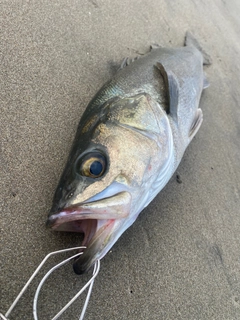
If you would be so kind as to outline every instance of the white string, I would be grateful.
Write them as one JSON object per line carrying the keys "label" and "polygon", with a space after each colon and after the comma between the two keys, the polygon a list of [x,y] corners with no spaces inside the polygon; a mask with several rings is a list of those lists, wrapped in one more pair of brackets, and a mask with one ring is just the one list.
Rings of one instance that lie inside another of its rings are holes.
{"label": "white string", "polygon": [[[71,304],[85,291],[88,286],[90,286],[89,289],[86,299],[80,319],[83,319],[90,296],[92,288],[93,283],[99,271],[100,267],[100,262],[98,259],[97,262],[95,264],[92,278],[88,281],[86,285],[72,298],[59,312],[52,320],[54,320],[58,319],[61,314],[67,309],[68,309]],[[37,320],[36,318],[35,320]]]}
{"label": "white string", "polygon": [[[79,320],[83,320],[89,301],[93,286],[95,278],[96,277],[94,277],[89,287],[89,288],[82,311],[81,315],[80,316]],[[93,275],[94,276],[98,274],[100,267],[100,260],[97,260],[97,261],[94,266]]]}
{"label": "white string", "polygon": [[6,319],[10,314],[28,287],[37,274],[40,270],[44,264],[51,256],[56,254],[70,251],[75,250],[81,249],[85,249],[87,247],[75,247],[73,248],[65,249],[52,252],[47,255],[42,261],[29,279],[16,298],[6,313],[5,315]]}
{"label": "white string", "polygon": [[66,259],[50,269],[42,279],[39,284],[35,293],[35,294],[33,302],[33,312],[34,320],[38,320],[37,311],[37,304],[40,291],[42,286],[46,280],[50,275],[53,271],[57,269],[68,262],[68,261],[73,259],[83,253],[78,253],[71,257]]}
{"label": "white string", "polygon": [[[93,282],[99,271],[100,267],[100,263],[101,262],[97,261],[94,268],[93,275],[92,277],[82,289],[64,306],[52,319],[52,320],[56,320],[57,319],[61,316],[63,312],[67,310],[72,303],[86,290],[89,285],[90,285],[89,291],[83,308],[84,314],[87,306],[86,302],[86,300],[88,304],[87,298],[89,300],[92,288],[91,284],[93,284]],[[38,320],[37,311],[37,304],[40,291],[47,278],[51,275],[52,272],[68,262],[70,260],[83,253],[79,253],[63,261],[52,268],[51,268],[43,278],[39,284],[36,291],[34,298],[33,307],[33,312],[34,320]]]}
{"label": "white string", "polygon": [[4,320],[8,320],[1,312],[0,314],[0,318]]}
{"label": "white string", "polygon": [[[93,273],[91,278],[75,296],[64,306],[52,320],[58,319],[62,314],[85,290],[89,287],[88,291],[82,311],[81,315],[79,320],[83,320],[89,301],[93,286],[94,281],[100,269],[100,262],[101,261],[97,260],[94,266]],[[71,248],[55,251],[50,253],[45,257],[29,279],[16,298],[4,316],[1,312],[0,315],[0,319],[4,320],[8,320],[10,314],[20,299],[27,289],[30,284],[42,267],[47,260],[53,255],[70,251],[75,250],[84,249],[87,248],[82,246],[78,247]],[[84,253],[80,252],[66,259],[50,269],[43,278],[39,284],[35,293],[33,304],[33,312],[34,320],[38,320],[37,312],[37,308],[38,298],[41,288],[46,280],[50,275],[53,271],[65,264],[69,261]]]}

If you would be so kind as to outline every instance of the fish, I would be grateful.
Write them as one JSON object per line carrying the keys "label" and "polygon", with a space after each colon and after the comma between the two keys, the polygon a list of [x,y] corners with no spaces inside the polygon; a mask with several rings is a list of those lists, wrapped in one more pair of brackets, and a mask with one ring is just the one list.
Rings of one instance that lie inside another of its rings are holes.
{"label": "fish", "polygon": [[211,63],[210,58],[203,50],[191,33],[187,31],[185,41],[185,46],[178,48],[154,46],[151,51],[137,59],[125,59],[116,74],[101,88],[89,103],[81,118],[68,160],[53,198],[53,204],[47,219],[47,226],[57,231],[79,232],[84,234],[82,245],[86,247],[83,253],[73,264],[74,271],[78,274],[86,272],[97,260],[102,259],[120,237],[134,222],[140,213],[156,196],[163,189],[174,173],[180,162],[187,147],[201,126],[203,119],[203,114],[199,105],[202,92],[209,85],[203,70],[203,65]]}

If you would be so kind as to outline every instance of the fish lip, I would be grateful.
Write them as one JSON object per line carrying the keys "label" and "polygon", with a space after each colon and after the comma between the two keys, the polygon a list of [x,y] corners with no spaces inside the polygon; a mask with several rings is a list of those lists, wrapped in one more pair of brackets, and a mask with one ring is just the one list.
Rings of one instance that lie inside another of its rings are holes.
{"label": "fish lip", "polygon": [[[57,231],[61,225],[74,221],[91,219],[102,220],[125,218],[127,217],[130,211],[131,203],[131,194],[126,191],[122,191],[112,196],[103,198],[99,200],[94,201],[90,201],[90,199],[86,202],[84,202],[67,207],[65,207],[61,210],[55,213],[50,213],[50,214],[46,223],[46,226],[51,228]],[[63,228],[59,231],[64,231]]]}
{"label": "fish lip", "polygon": [[56,231],[67,231],[84,233],[84,237],[82,245],[87,247],[79,260],[78,258],[74,265],[75,266],[74,271],[79,274],[80,274],[88,270],[95,261],[102,258],[108,251],[114,243],[116,228],[119,229],[125,219],[129,216],[132,198],[130,193],[126,191],[122,191],[112,196],[104,198],[100,200],[85,202],[64,208],[58,212],[51,214],[48,218],[46,225]]}

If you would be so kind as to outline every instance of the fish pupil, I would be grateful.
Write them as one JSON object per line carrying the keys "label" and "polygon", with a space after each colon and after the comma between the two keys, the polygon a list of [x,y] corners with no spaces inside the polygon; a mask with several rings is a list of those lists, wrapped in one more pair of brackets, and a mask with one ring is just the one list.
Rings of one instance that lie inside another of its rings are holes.
{"label": "fish pupil", "polygon": [[100,175],[103,169],[103,167],[102,163],[98,161],[95,161],[91,164],[90,169],[91,174],[96,176]]}

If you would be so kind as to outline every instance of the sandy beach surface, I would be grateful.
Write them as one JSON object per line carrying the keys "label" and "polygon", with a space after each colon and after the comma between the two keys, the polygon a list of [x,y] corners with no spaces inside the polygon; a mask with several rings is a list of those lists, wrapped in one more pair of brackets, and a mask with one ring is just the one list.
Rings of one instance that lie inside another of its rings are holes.
{"label": "sandy beach surface", "polygon": [[[46,217],[50,208],[53,194],[66,161],[79,120],[89,101],[96,92],[114,73],[124,57],[144,54],[152,43],[173,47],[183,45],[185,31],[190,30],[213,59],[213,64],[205,69],[210,86],[203,94],[201,101],[204,117],[203,125],[187,150],[178,169],[166,187],[141,214],[133,226],[127,230],[108,255],[102,260],[100,274],[96,280],[85,320],[97,319],[216,320],[240,320],[240,84],[240,19],[240,2],[236,0],[214,0],[210,1],[184,0],[175,1],[153,0],[130,1],[90,0],[24,1],[0,1],[0,89],[1,185],[0,200],[1,211],[0,228],[0,312],[5,313],[16,295],[46,254],[55,250],[80,245],[80,238],[78,234],[57,233],[45,228]],[[39,298],[39,319],[51,319],[85,282],[89,275],[78,276],[73,273],[71,265],[66,265],[47,281]],[[32,301],[36,285],[43,274],[42,272],[14,310],[9,319],[32,319]],[[78,319],[83,302],[79,300],[60,318],[68,320]],[[63,258],[59,257],[48,262],[45,271]],[[182,183],[178,183],[176,177],[178,173]]]}

